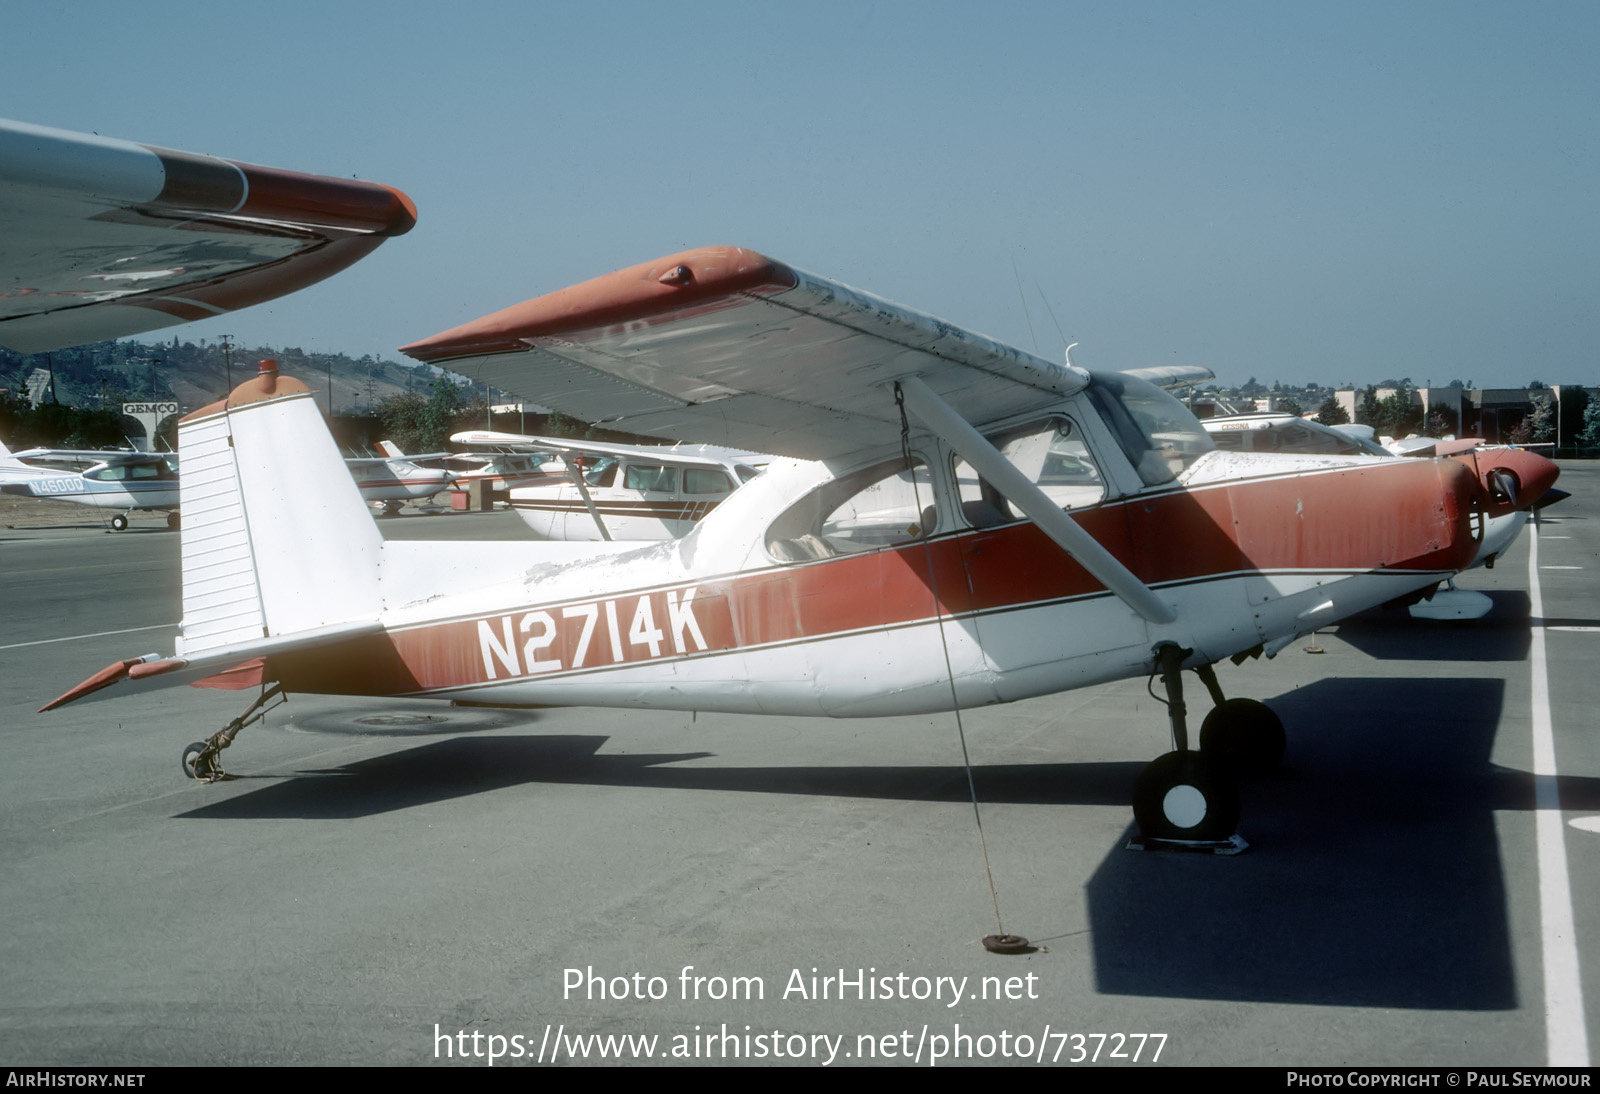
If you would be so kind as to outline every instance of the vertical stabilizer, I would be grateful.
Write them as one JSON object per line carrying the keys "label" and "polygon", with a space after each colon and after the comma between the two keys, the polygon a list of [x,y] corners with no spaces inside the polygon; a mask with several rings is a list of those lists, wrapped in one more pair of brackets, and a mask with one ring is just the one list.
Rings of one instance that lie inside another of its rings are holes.
{"label": "vertical stabilizer", "polygon": [[377,617],[380,608],[379,567],[382,539],[305,385],[277,374],[275,362],[263,361],[259,376],[237,387],[226,400],[190,413],[180,424],[183,597],[183,617],[180,656],[194,657],[223,646]]}

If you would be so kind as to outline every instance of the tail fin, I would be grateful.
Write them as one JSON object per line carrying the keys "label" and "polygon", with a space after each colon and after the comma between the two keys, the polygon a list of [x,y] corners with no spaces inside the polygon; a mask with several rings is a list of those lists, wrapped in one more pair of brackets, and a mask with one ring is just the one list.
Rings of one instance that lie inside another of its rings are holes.
{"label": "tail fin", "polygon": [[405,454],[399,447],[389,440],[383,440],[378,443],[378,449],[385,457],[392,458],[404,458]]}
{"label": "tail fin", "polygon": [[4,443],[0,441],[0,467],[12,469],[28,469],[28,465],[15,458]]}
{"label": "tail fin", "polygon": [[278,376],[275,361],[262,361],[259,376],[235,388],[225,400],[193,412],[180,422],[183,614],[179,656],[193,658],[220,647],[375,618],[380,611],[379,562],[382,539],[306,387],[294,379]]}

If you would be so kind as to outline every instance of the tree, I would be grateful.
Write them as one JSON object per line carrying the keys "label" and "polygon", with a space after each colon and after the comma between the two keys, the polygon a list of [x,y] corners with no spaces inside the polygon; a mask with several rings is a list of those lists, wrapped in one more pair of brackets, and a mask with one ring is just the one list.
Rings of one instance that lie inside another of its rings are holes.
{"label": "tree", "polygon": [[460,427],[464,409],[469,411],[458,387],[444,376],[434,378],[431,396],[426,399],[414,391],[392,396],[381,403],[377,412],[389,434],[388,439],[408,453],[434,452],[445,449],[451,434]]}
{"label": "tree", "polygon": [[1600,446],[1600,398],[1591,397],[1585,408],[1582,421],[1582,429],[1578,437],[1578,444],[1587,447],[1593,447]]}
{"label": "tree", "polygon": [[388,439],[404,451],[411,452],[422,452],[428,449],[418,446],[418,439],[422,432],[422,421],[427,402],[419,393],[409,391],[383,400],[377,409],[377,414],[383,424]]}
{"label": "tree", "polygon": [[1292,398],[1282,398],[1278,404],[1278,409],[1282,412],[1292,414],[1296,416],[1302,416],[1304,412],[1300,403],[1296,400]]}
{"label": "tree", "polygon": [[555,437],[575,436],[580,435],[584,432],[584,424],[575,420],[559,411],[552,411],[548,416],[544,428],[547,435]]}
{"label": "tree", "polygon": [[1547,443],[1555,439],[1554,403],[1552,399],[1546,396],[1535,398],[1532,402],[1532,409],[1510,433],[1508,439],[1513,444]]}
{"label": "tree", "polygon": [[1329,426],[1349,423],[1350,419],[1349,414],[1338,401],[1335,395],[1330,394],[1321,404],[1316,415],[1316,420],[1321,424]]}
{"label": "tree", "polygon": [[1454,411],[1447,407],[1435,407],[1427,416],[1423,424],[1423,432],[1428,436],[1442,438],[1455,434],[1458,429],[1457,417]]}
{"label": "tree", "polygon": [[1375,385],[1369,385],[1360,395],[1356,402],[1355,419],[1356,424],[1371,425],[1375,426],[1380,413],[1380,402],[1377,396]]}
{"label": "tree", "polygon": [[1379,401],[1374,419],[1370,422],[1380,434],[1395,437],[1403,437],[1417,430],[1421,422],[1420,408],[1414,403],[1409,389],[1400,389]]}

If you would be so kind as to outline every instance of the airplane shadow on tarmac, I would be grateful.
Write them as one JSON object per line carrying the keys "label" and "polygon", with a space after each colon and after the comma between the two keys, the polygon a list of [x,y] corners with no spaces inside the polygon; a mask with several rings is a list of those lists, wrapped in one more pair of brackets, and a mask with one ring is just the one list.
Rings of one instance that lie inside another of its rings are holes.
{"label": "airplane shadow on tarmac", "polygon": [[[1349,1006],[1475,1010],[1511,1009],[1518,1005],[1494,812],[1535,808],[1535,778],[1492,765],[1489,758],[1503,706],[1503,683],[1497,680],[1401,678],[1321,681],[1275,698],[1271,704],[1290,728],[1290,754],[1282,774],[1245,788],[1243,834],[1253,845],[1249,853],[1224,862],[1183,855],[1108,856],[1088,886],[1098,987],[1105,993]],[[1600,806],[1600,779],[1561,779],[1561,796],[1567,809]]]}
{"label": "airplane shadow on tarmac", "polygon": [[1341,622],[1337,628],[1338,638],[1370,657],[1383,660],[1425,660],[1451,662],[1526,660],[1530,647],[1530,596],[1524,591],[1495,591],[1487,594],[1495,604],[1482,619],[1467,621],[1439,621],[1410,618],[1404,610],[1374,609]]}
{"label": "airplane shadow on tarmac", "polygon": [[[1129,853],[1117,842],[1087,885],[1098,986],[1103,993],[1340,1005],[1482,1010],[1517,1006],[1494,812],[1534,809],[1534,778],[1490,764],[1490,750],[1503,707],[1503,682],[1490,678],[1327,679],[1279,696],[1270,702],[1289,728],[1289,755],[1283,771],[1243,787],[1246,854],[1232,858]],[[959,766],[676,767],[712,753],[600,754],[605,735],[498,735],[439,740],[330,771],[310,772],[180,814],[189,819],[328,819],[372,815],[519,785],[564,784],[924,801],[966,801],[966,777]],[[981,799],[990,803],[1127,805],[1143,762],[984,765],[975,771]],[[1561,779],[1562,802],[1569,809],[1600,809],[1600,779]]]}

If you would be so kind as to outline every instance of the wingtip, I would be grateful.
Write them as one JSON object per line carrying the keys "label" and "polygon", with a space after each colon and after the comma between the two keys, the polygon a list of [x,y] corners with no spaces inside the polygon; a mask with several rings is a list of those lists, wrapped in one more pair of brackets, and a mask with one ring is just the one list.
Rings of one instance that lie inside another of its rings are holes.
{"label": "wingtip", "polygon": [[754,250],[730,246],[711,246],[678,253],[620,270],[524,302],[399,348],[400,352],[424,363],[526,350],[530,339],[602,327],[620,321],[647,321],[655,317],[742,293],[775,292],[794,287],[799,279],[791,268]]}

